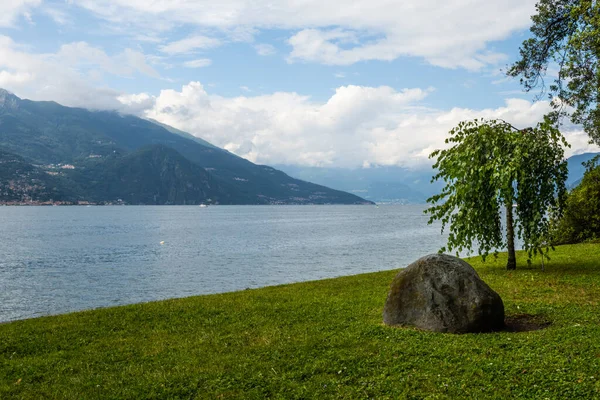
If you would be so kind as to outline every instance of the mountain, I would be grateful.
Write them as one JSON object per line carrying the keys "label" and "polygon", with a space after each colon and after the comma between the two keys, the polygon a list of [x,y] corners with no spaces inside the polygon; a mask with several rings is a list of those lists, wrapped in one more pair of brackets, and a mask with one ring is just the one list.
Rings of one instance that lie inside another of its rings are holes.
{"label": "mountain", "polygon": [[[305,167],[289,165],[276,165],[276,167],[296,178],[307,180],[333,188],[353,193],[371,201],[379,203],[398,203],[402,204],[413,203],[425,203],[428,198],[442,190],[443,182],[430,183],[435,171],[430,168],[412,169],[393,166],[378,166],[367,168],[350,169],[336,168]],[[599,153],[587,153],[570,157],[567,161],[569,172],[569,176],[567,180],[567,187],[573,188],[579,183],[585,171],[581,163],[589,160]]]}
{"label": "mountain", "polygon": [[175,134],[192,140],[204,146],[216,149],[221,149],[206,141],[202,139],[192,135],[188,133],[177,129],[168,125],[161,123],[158,121],[149,118],[148,120],[164,128],[168,131]]}
{"label": "mountain", "polygon": [[440,182],[430,183],[433,173],[432,168],[414,169],[392,166],[378,166],[367,168],[348,169],[336,168],[305,167],[288,165],[276,165],[277,168],[297,178],[307,180],[333,188],[353,193],[371,201],[379,203],[414,204],[424,203],[427,198],[439,192],[444,187]]}
{"label": "mountain", "polygon": [[357,204],[370,203],[358,196],[293,178],[269,166],[257,165],[183,132],[152,121],[108,111],[96,111],[66,107],[54,102],[38,102],[22,99],[0,88],[0,146],[7,152],[20,157],[26,163],[38,165],[43,170],[51,173],[71,191],[69,195],[81,200],[111,202],[119,200],[134,204],[195,204],[210,198],[214,203],[231,204]]}
{"label": "mountain", "polygon": [[570,157],[567,161],[568,165],[569,175],[566,183],[568,188],[573,188],[577,186],[580,182],[585,172],[586,168],[582,164],[590,160],[596,156],[600,154],[600,153],[586,153],[577,155]]}
{"label": "mountain", "polygon": [[68,188],[64,184],[61,180],[49,174],[38,167],[26,162],[23,158],[19,156],[0,149],[0,198],[5,202],[26,202],[34,199],[41,202],[53,200],[60,201],[72,201],[73,199]]}
{"label": "mountain", "polygon": [[86,198],[94,202],[101,202],[107,199],[116,199],[131,204],[194,204],[209,203],[232,204],[240,198],[235,196],[235,192],[227,191],[204,169],[186,159],[173,149],[163,145],[151,145],[113,160],[88,163],[86,168],[69,171],[67,176],[74,184],[70,187],[78,187],[79,191],[86,194]]}

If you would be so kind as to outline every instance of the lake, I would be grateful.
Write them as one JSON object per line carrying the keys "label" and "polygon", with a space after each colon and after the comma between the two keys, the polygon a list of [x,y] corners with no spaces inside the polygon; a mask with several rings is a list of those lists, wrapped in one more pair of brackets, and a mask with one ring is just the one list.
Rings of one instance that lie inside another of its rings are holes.
{"label": "lake", "polygon": [[0,207],[0,322],[87,309],[203,294],[225,292],[265,286],[401,268],[420,257],[436,251],[446,243],[438,225],[429,226],[421,205],[386,206],[213,206],[205,208],[189,206],[19,207]]}

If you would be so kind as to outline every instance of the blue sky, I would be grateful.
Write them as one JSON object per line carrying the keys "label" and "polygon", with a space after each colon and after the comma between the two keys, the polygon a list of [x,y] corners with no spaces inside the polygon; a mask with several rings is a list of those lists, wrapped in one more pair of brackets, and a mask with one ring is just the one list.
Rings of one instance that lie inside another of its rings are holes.
{"label": "blue sky", "polygon": [[[380,165],[424,166],[430,151],[441,146],[447,131],[460,120],[477,117],[501,117],[521,126],[536,124],[547,110],[546,102],[533,103],[533,95],[521,92],[517,81],[506,79],[500,70],[517,58],[519,44],[528,36],[529,16],[534,10],[535,0],[452,0],[442,3],[432,0],[359,0],[352,2],[307,0],[303,1],[225,0],[219,2],[199,0],[76,0],[70,1],[18,0],[0,6],[0,85],[22,97],[38,100],[54,100],[66,105],[118,111],[156,119],[206,139],[257,163],[322,166],[365,167]],[[578,127],[568,127],[567,136],[573,146],[571,153],[593,150]]]}

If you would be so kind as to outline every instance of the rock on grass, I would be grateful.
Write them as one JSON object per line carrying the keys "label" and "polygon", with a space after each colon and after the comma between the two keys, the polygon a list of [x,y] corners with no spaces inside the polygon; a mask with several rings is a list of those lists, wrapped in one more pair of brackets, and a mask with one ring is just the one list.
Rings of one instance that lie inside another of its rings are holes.
{"label": "rock on grass", "polygon": [[467,262],[452,256],[441,254],[433,254],[421,258],[398,273],[392,282],[383,313],[384,324],[391,325],[412,326],[429,331],[455,333],[484,332],[500,330],[504,327],[504,306],[501,297],[481,280],[477,273]]}

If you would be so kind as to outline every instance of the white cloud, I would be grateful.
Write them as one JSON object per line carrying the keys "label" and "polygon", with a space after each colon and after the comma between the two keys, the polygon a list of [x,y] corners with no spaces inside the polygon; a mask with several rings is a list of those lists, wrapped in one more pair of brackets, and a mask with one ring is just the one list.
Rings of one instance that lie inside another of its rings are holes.
{"label": "white cloud", "polygon": [[258,55],[263,56],[267,56],[272,55],[276,53],[276,51],[275,47],[269,44],[267,44],[261,43],[254,46],[256,51]]}
{"label": "white cloud", "polygon": [[56,24],[61,25],[68,25],[73,24],[73,19],[65,12],[57,8],[49,7],[44,7],[43,12],[51,18]]}
{"label": "white cloud", "polygon": [[5,70],[0,70],[0,87],[9,87],[15,84],[23,84],[32,81],[35,76],[30,73],[26,72],[20,72],[12,73]]}
{"label": "white cloud", "polygon": [[[488,109],[454,108],[446,111],[422,107],[421,102],[433,90],[417,88],[398,90],[386,86],[376,87],[342,86],[325,102],[313,102],[310,97],[294,93],[281,92],[258,96],[223,97],[209,94],[200,82],[192,82],[178,90],[164,90],[154,99],[142,98],[148,108],[141,114],[196,135],[252,161],[265,164],[295,164],[319,166],[358,167],[365,165],[386,165],[421,166],[429,164],[428,155],[434,150],[443,146],[449,130],[461,121],[476,118],[502,118],[518,127],[534,126],[550,108],[547,102],[532,103],[526,100],[508,99],[503,107]],[[569,155],[589,151],[598,151],[598,147],[587,144],[587,136],[578,127],[566,126],[565,131],[566,137],[573,147],[567,151]],[[128,107],[134,108],[129,100]]]}
{"label": "white cloud", "polygon": [[104,73],[122,76],[131,76],[137,72],[157,77],[158,73],[146,64],[144,54],[128,49],[114,56],[109,56],[102,50],[91,46],[84,42],[71,43],[62,46],[56,53],[40,54],[31,53],[8,37],[0,35],[0,86],[13,92],[19,96],[35,100],[53,100],[65,105],[101,109],[124,109],[125,105],[116,98],[123,93],[103,86],[102,77]]}
{"label": "white cloud", "polygon": [[259,31],[253,27],[245,25],[238,25],[228,28],[222,29],[222,31],[231,41],[236,42],[243,42],[250,43],[254,42],[254,37]]}
{"label": "white cloud", "polygon": [[204,58],[202,59],[197,59],[184,62],[183,65],[184,66],[188,68],[199,68],[206,67],[212,65],[212,60],[210,59]]}
{"label": "white cloud", "polygon": [[57,54],[53,56],[59,63],[65,63],[73,67],[84,68],[94,68],[98,67],[107,72],[115,75],[126,76],[132,76],[136,71],[156,78],[160,77],[160,74],[147,64],[145,55],[141,52],[126,48],[123,52],[112,57],[108,55],[101,49],[92,46],[85,42],[76,42],[62,45]]}
{"label": "white cloud", "polygon": [[505,39],[516,31],[527,28],[530,24],[530,16],[534,13],[536,0],[454,0],[441,3],[437,0],[356,0],[351,3],[340,0],[313,0],[278,2],[267,0],[225,0],[216,2],[207,0],[148,1],[142,0],[82,0],[77,4],[116,24],[123,25],[132,24],[131,30],[168,31],[182,25],[221,32],[231,40],[251,42],[257,32],[274,29],[292,30],[288,42],[293,48],[287,60],[341,65],[370,60],[393,60],[402,56],[420,57],[437,66],[475,70],[504,61],[505,55],[486,49],[489,43]]}
{"label": "white cloud", "polygon": [[155,98],[150,95],[146,93],[141,93],[139,94],[125,94],[117,96],[117,100],[124,105],[118,109],[128,113],[136,114],[140,114],[153,107],[155,102]]}
{"label": "white cloud", "polygon": [[[359,167],[365,165],[392,165],[415,166],[428,164],[427,154],[442,146],[449,130],[461,121],[476,118],[502,118],[519,127],[535,125],[549,109],[548,101],[535,102],[512,98],[502,107],[485,109],[456,108],[445,110],[426,108],[421,103],[433,89],[412,88],[399,90],[389,87],[340,86],[327,101],[314,101],[310,97],[291,92],[278,92],[266,95],[225,97],[209,94],[199,82],[191,82],[180,90],[163,90],[157,97],[147,93],[126,94],[107,88],[92,86],[87,74],[81,71],[95,67],[114,74],[140,70],[140,66],[119,67],[114,59],[136,61],[125,53],[111,58],[101,50],[78,43],[65,46],[56,54],[35,55],[24,51],[8,37],[0,36],[0,85],[21,97],[37,100],[54,100],[69,106],[81,106],[96,109],[113,109],[152,118],[199,136],[252,161],[267,164],[331,165],[341,167]],[[587,136],[579,127],[568,125],[563,129],[572,146],[568,155],[599,150],[596,146],[589,145]]]}
{"label": "white cloud", "polygon": [[19,17],[23,17],[31,23],[31,15],[30,10],[40,5],[42,0],[9,0],[7,1],[0,1],[0,27],[9,27],[13,26]]}
{"label": "white cloud", "polygon": [[23,18],[31,25],[35,25],[35,23],[33,20],[31,13],[28,11],[24,11],[22,14]]}
{"label": "white cloud", "polygon": [[172,55],[177,54],[184,54],[199,49],[208,49],[220,46],[222,44],[221,40],[214,38],[202,35],[194,35],[181,40],[172,42],[166,45],[160,46],[160,50],[165,53]]}
{"label": "white cloud", "polygon": [[288,40],[293,49],[288,58],[288,62],[303,61],[319,62],[328,65],[349,65],[362,61],[376,60],[385,61],[391,61],[403,56],[419,56],[424,58],[430,63],[437,66],[448,68],[455,68],[459,67],[471,70],[478,70],[487,65],[495,65],[507,59],[506,55],[499,53],[484,51],[485,41],[476,42],[473,37],[467,38],[454,35],[449,38],[436,38],[432,37],[418,38],[419,32],[403,32],[402,35],[418,35],[411,41],[406,41],[389,33],[383,38],[368,40],[364,43],[360,41],[360,32],[335,29],[331,30],[309,29],[303,29]]}

